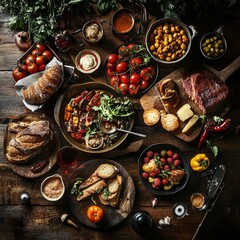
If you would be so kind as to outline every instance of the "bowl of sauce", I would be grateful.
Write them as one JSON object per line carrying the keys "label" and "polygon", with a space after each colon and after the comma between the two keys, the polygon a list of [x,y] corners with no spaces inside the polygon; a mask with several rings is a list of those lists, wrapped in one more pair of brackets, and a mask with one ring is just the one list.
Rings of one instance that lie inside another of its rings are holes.
{"label": "bowl of sauce", "polygon": [[99,53],[94,50],[90,49],[83,49],[85,50],[80,51],[76,57],[75,60],[75,65],[77,69],[81,72],[86,74],[90,74],[96,71],[99,67],[101,63],[101,58],[99,54]]}
{"label": "bowl of sauce", "polygon": [[206,200],[206,196],[202,193],[193,193],[190,198],[191,205],[193,209],[198,210],[202,210],[206,208],[207,206]]}
{"label": "bowl of sauce", "polygon": [[56,201],[60,199],[61,199],[64,194],[65,190],[65,186],[61,175],[57,174],[55,174],[46,178],[45,178],[41,184],[40,190],[42,195],[46,200],[51,201]]}
{"label": "bowl of sauce", "polygon": [[133,29],[135,23],[134,19],[133,14],[129,9],[124,9],[117,10],[113,16],[112,20],[112,24],[113,32],[119,36],[128,36]]}
{"label": "bowl of sauce", "polygon": [[84,24],[83,29],[82,31],[84,40],[88,42],[89,43],[98,43],[103,37],[103,29],[102,25],[98,21],[92,20],[90,20]]}

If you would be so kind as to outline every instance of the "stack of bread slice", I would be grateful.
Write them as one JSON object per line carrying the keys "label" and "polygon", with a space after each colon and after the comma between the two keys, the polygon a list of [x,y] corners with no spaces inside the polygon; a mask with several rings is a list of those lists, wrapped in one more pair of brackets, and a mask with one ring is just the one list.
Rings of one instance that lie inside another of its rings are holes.
{"label": "stack of bread slice", "polygon": [[123,178],[119,172],[119,169],[115,166],[111,164],[107,163],[102,163],[91,175],[91,176],[82,183],[79,188],[82,194],[78,195],[77,197],[77,201],[80,201],[93,194],[98,194],[99,199],[101,203],[105,205],[109,205],[113,207],[115,207],[118,205],[121,191],[121,189],[123,182]]}

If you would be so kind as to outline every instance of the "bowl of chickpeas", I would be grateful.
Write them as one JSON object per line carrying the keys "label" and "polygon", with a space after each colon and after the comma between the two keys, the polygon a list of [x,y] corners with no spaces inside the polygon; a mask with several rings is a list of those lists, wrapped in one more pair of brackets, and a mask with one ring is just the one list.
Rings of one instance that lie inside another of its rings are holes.
{"label": "bowl of chickpeas", "polygon": [[192,40],[195,36],[197,32],[196,28],[192,25],[187,26],[182,22],[176,19],[169,19],[165,18],[163,19],[159,19],[154,22],[150,27],[147,32],[145,40],[146,47],[151,56],[157,61],[161,63],[167,64],[171,64],[176,63],[184,59],[190,51]]}
{"label": "bowl of chickpeas", "polygon": [[211,60],[215,60],[219,59],[223,57],[227,49],[227,43],[222,31],[222,27],[220,27],[220,28],[213,32],[208,33],[203,36],[200,42],[200,50],[204,57]]}

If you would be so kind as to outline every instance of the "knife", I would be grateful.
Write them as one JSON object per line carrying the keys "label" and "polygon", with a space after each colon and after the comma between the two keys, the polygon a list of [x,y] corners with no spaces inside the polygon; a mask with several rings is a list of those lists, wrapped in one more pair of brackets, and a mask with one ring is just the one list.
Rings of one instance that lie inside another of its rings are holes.
{"label": "knife", "polygon": [[217,169],[214,175],[210,184],[210,185],[207,195],[210,202],[215,196],[215,195],[217,192],[219,188],[220,187],[225,175],[226,170],[226,166],[222,164],[217,168]]}

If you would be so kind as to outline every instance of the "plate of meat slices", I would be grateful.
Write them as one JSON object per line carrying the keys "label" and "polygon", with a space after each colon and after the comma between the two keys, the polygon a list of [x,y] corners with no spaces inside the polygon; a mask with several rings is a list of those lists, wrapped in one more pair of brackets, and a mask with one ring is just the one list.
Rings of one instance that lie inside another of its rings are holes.
{"label": "plate of meat slices", "polygon": [[[162,127],[168,131],[185,141],[190,142],[196,138],[201,133],[202,125],[199,116],[204,115],[211,117],[215,115],[222,116],[231,108],[232,102],[232,94],[226,82],[227,78],[240,67],[240,57],[239,57],[224,69],[220,71],[218,71],[207,65],[191,65],[184,67],[178,69],[168,75],[155,84],[150,90],[141,97],[140,102],[144,110],[148,110],[154,108],[160,111]],[[168,120],[174,121],[175,124],[174,129],[167,126],[172,124],[169,124]]]}
{"label": "plate of meat slices", "polygon": [[60,148],[60,144],[58,134],[52,123],[49,119],[42,115],[38,114],[23,114],[15,118],[10,121],[7,126],[4,138],[4,152],[6,159],[9,163],[12,170],[18,174],[23,177],[30,178],[35,178],[41,176],[49,171],[55,164],[57,160],[57,152]]}
{"label": "plate of meat slices", "polygon": [[[135,186],[132,178],[122,165],[112,160],[106,159],[95,159],[84,163],[70,176],[67,193],[69,205],[73,214],[82,223],[90,227],[98,229],[106,229],[115,226],[124,220],[130,213],[133,207],[135,199]],[[88,219],[87,212],[88,208],[93,205],[97,205],[103,210],[104,214],[103,219],[96,223],[95,223]]]}

